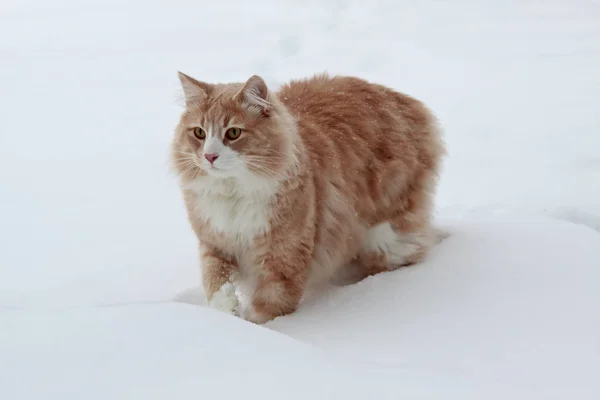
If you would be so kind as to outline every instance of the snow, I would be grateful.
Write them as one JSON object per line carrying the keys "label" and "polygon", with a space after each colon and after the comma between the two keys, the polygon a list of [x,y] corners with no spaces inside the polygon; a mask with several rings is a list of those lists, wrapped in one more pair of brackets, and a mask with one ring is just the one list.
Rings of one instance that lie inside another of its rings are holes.
{"label": "snow", "polygon": [[[194,396],[361,399],[365,397],[443,399],[596,399],[600,397],[600,191],[600,78],[600,4],[590,0],[508,1],[312,1],[300,4],[270,0],[255,2],[146,1],[4,0],[0,9],[0,359],[0,398],[170,399]],[[205,307],[198,285],[197,249],[174,178],[168,168],[168,145],[182,104],[177,70],[207,81],[240,81],[257,72],[271,85],[322,71],[358,75],[396,88],[426,101],[441,119],[449,151],[437,200],[438,224],[451,233],[422,265],[372,277],[357,284],[310,297],[295,314],[258,326]]]}

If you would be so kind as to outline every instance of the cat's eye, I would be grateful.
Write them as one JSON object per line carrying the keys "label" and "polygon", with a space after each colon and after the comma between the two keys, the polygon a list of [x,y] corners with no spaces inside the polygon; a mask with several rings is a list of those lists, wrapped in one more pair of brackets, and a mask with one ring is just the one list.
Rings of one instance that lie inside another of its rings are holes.
{"label": "cat's eye", "polygon": [[226,131],[226,135],[227,139],[232,140],[239,138],[242,132],[241,128],[233,127],[231,128],[230,128]]}
{"label": "cat's eye", "polygon": [[201,128],[199,127],[195,127],[193,130],[194,136],[199,139],[205,139],[206,135],[205,131]]}

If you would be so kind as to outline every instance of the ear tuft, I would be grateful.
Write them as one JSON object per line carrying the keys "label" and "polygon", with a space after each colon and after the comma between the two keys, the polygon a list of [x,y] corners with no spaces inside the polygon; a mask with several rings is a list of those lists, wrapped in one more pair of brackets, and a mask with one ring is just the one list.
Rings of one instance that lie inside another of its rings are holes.
{"label": "ear tuft", "polygon": [[178,72],[179,78],[181,82],[184,93],[186,104],[188,105],[201,103],[209,95],[212,90],[212,85],[197,80],[181,72]]}
{"label": "ear tuft", "polygon": [[265,82],[259,75],[254,75],[248,79],[239,93],[235,96],[242,101],[244,106],[250,111],[257,114],[261,114],[265,116],[269,115],[271,104],[269,100],[269,92]]}

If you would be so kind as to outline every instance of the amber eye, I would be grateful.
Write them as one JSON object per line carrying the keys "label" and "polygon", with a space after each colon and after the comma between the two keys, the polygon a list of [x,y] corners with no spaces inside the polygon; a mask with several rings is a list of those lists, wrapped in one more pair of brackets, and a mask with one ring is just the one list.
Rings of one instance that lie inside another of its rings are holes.
{"label": "amber eye", "polygon": [[193,132],[196,138],[201,139],[205,139],[206,135],[205,131],[201,128],[199,127],[195,127],[193,130]]}
{"label": "amber eye", "polygon": [[239,138],[242,132],[241,128],[233,127],[231,128],[230,128],[226,131],[226,135],[227,139],[232,140]]}

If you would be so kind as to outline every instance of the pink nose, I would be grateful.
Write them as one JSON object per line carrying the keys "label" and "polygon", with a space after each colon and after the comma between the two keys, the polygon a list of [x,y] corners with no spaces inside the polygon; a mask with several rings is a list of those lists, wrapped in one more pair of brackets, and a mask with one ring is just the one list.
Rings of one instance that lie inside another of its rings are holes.
{"label": "pink nose", "polygon": [[219,154],[215,153],[207,153],[206,152],[205,157],[211,164],[213,164],[215,160],[219,157]]}

